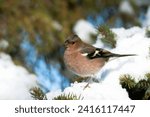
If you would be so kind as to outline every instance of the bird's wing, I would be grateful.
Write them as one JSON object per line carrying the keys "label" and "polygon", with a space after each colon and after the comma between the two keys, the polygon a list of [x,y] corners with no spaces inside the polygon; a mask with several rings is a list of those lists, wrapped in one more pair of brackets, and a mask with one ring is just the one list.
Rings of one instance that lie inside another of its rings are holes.
{"label": "bird's wing", "polygon": [[100,48],[90,47],[92,46],[88,47],[82,48],[81,52],[83,56],[85,56],[90,59],[99,58],[109,58],[112,54],[112,53],[106,50]]}

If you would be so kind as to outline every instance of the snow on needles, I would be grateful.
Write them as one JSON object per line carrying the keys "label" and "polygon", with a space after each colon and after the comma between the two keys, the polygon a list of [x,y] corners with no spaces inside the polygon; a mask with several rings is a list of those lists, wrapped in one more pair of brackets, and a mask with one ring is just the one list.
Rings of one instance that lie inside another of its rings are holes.
{"label": "snow on needles", "polygon": [[96,30],[93,25],[85,20],[79,20],[76,24],[73,30],[74,30],[75,33],[81,38],[82,38],[82,40],[88,43],[90,43],[91,42],[90,37],[91,34],[96,34]]}
{"label": "snow on needles", "polygon": [[[149,50],[150,44],[150,38],[146,37],[145,32],[145,28],[134,27],[129,29],[120,28],[116,29],[112,29],[112,31],[116,34],[116,38],[117,42],[116,48],[112,49],[109,49],[109,51],[120,54],[137,54],[137,56],[134,56],[119,58],[109,61],[98,74],[97,78],[101,79],[101,83],[94,83],[90,84],[90,87],[87,87],[84,91],[83,88],[85,87],[86,83],[75,83],[71,84],[71,86],[66,88],[63,92],[58,91],[58,93],[52,93],[56,96],[60,94],[64,94],[72,93],[82,97],[84,97],[84,99],[92,100],[99,99],[114,99],[114,100],[118,99],[122,99],[129,100],[128,94],[126,90],[122,88],[120,84],[119,79],[121,75],[128,74],[132,75],[135,79],[137,81],[144,78],[144,74],[150,72],[150,54]],[[97,41],[97,43],[93,45],[100,48],[102,47],[98,45],[102,45],[100,41]],[[53,94],[49,93],[47,95],[49,99],[52,99],[51,95]]]}
{"label": "snow on needles", "polygon": [[30,94],[29,91],[29,90],[35,86],[36,86],[36,76],[28,73],[28,71],[24,68],[20,66],[16,66],[11,59],[10,56],[3,53],[0,53],[0,99],[32,99]]}
{"label": "snow on needles", "polygon": [[132,15],[134,15],[134,11],[130,3],[128,2],[130,1],[125,0],[123,1],[122,1],[119,8],[120,10],[120,12],[125,13]]}

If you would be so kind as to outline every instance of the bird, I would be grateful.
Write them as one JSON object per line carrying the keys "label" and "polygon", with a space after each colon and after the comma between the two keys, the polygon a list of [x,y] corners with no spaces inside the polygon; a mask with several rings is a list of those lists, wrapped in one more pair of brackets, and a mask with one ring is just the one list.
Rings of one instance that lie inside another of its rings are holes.
{"label": "bird", "polygon": [[115,57],[120,57],[133,56],[137,56],[134,54],[119,54],[113,53],[107,50],[100,48],[95,47],[87,43],[83,42],[79,36],[75,34],[69,36],[65,42],[64,43],[65,48],[64,55],[64,62],[67,68],[75,74],[81,77],[85,78],[90,77],[94,77],[104,66],[110,59],[110,58]]}

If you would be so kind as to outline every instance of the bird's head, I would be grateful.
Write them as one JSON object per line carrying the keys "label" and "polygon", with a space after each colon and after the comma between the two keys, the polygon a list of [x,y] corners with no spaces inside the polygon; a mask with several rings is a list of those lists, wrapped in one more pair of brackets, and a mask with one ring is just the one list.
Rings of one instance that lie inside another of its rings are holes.
{"label": "bird's head", "polygon": [[65,46],[66,48],[71,47],[77,47],[78,45],[79,43],[80,45],[81,39],[77,36],[79,35],[74,34],[70,36],[69,36],[65,42]]}

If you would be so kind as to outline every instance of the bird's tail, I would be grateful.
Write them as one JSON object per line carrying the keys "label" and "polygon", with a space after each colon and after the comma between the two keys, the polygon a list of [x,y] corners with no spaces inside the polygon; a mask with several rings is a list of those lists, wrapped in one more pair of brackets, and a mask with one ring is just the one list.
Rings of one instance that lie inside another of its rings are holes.
{"label": "bird's tail", "polygon": [[116,54],[112,53],[112,55],[111,53],[109,57],[120,57],[133,56],[138,56],[135,54]]}

